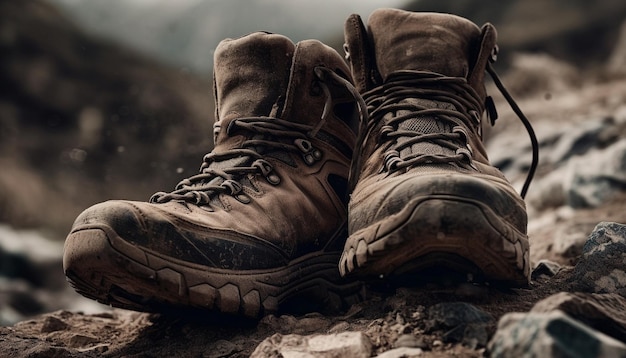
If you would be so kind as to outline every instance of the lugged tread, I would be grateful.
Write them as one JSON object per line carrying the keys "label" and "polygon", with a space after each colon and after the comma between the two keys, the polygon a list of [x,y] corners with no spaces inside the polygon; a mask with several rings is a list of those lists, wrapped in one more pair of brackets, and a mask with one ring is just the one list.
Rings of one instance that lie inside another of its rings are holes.
{"label": "lugged tread", "polygon": [[[138,256],[137,247],[132,248],[132,257],[125,255],[126,244],[120,237],[108,238],[113,234],[105,229],[88,229],[71,234],[66,241],[66,257],[73,267],[66,267],[66,274],[71,285],[84,296],[115,307],[143,311],[161,311],[163,307],[212,311],[254,318],[280,310],[282,305],[305,290],[317,294],[320,301],[331,293],[341,298],[344,307],[360,300],[361,286],[360,282],[342,279],[337,270],[339,252],[329,253],[319,252],[294,261],[288,266],[265,271],[247,272],[243,271],[231,272],[224,270],[203,269],[181,264],[178,260],[157,256],[150,252]],[[90,255],[97,250],[98,255]],[[145,258],[138,261],[136,257]]]}
{"label": "lugged tread", "polygon": [[[418,263],[425,256],[431,253],[447,253],[460,256],[472,262],[482,270],[486,277],[501,283],[518,286],[527,286],[530,268],[528,249],[524,250],[524,245],[528,246],[528,240],[525,234],[518,232],[481,203],[447,197],[432,196],[423,200],[415,200],[413,206],[407,206],[403,212],[388,218],[383,222],[376,223],[351,235],[348,239],[340,263],[341,274],[348,276],[353,273],[363,278],[370,278],[381,274],[388,275],[403,265],[413,265],[417,271],[433,262]],[[424,217],[425,212],[443,222],[448,217],[453,215],[456,223],[466,223],[465,227],[459,224],[452,232],[434,235],[427,233],[419,238],[405,233],[410,232],[425,232],[419,219]],[[464,231],[470,225],[474,227],[480,224],[484,233],[471,237]]]}

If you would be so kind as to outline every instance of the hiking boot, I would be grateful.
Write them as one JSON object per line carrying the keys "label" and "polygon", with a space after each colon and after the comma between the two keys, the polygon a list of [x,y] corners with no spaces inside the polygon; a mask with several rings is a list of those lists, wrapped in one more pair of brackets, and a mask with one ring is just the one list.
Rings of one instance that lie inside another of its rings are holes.
{"label": "hiking boot", "polygon": [[524,201],[499,170],[489,164],[482,138],[481,123],[485,109],[490,107],[484,84],[484,74],[496,48],[496,30],[490,23],[480,28],[462,17],[432,13],[415,13],[390,9],[379,9],[370,16],[367,30],[358,15],[349,16],[345,28],[347,53],[356,85],[368,106],[369,120],[361,127],[351,175],[353,188],[349,205],[349,235],[340,264],[341,274],[371,278],[398,277],[417,281],[426,278],[418,272],[433,272],[440,268],[462,273],[471,280],[490,281],[523,286],[528,284],[529,264],[526,211]]}
{"label": "hiking boot", "polygon": [[295,44],[282,35],[255,33],[241,38],[222,41],[216,49],[214,78],[216,102],[215,147],[203,160],[200,173],[180,182],[174,191],[157,193],[147,202],[115,200],[98,204],[86,210],[77,218],[65,243],[64,271],[78,293],[106,304],[139,311],[162,311],[174,308],[200,309],[249,317],[257,317],[276,310],[303,311],[311,309],[336,309],[359,298],[360,284],[341,278],[337,266],[347,235],[347,180],[359,119],[359,113],[349,69],[343,58],[333,49],[315,40],[308,40]]}

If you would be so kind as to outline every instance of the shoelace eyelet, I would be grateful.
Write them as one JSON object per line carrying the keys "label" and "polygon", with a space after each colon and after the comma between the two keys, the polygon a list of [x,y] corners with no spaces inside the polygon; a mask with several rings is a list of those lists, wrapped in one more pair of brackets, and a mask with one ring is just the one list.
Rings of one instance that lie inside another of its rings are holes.
{"label": "shoelace eyelet", "polygon": [[402,160],[399,155],[399,152],[395,151],[389,151],[391,152],[387,152],[384,156],[384,166],[388,171],[392,171],[396,169],[397,165],[402,162]]}
{"label": "shoelace eyelet", "polygon": [[244,204],[248,204],[251,202],[251,198],[248,195],[240,193],[241,194],[234,195],[234,198],[238,201]]}
{"label": "shoelace eyelet", "polygon": [[274,173],[274,170],[271,164],[265,160],[261,159],[257,159],[251,166],[258,168],[261,172],[261,173],[270,184],[274,185],[278,185],[281,180],[279,176]]}
{"label": "shoelace eyelet", "polygon": [[221,183],[220,186],[225,188],[228,189],[227,194],[235,196],[241,192],[242,188],[241,184],[233,180],[229,179]]}
{"label": "shoelace eyelet", "polygon": [[469,137],[467,132],[463,127],[459,126],[455,126],[452,130],[453,133],[457,133],[458,134],[462,137],[461,140],[467,143]]}
{"label": "shoelace eyelet", "polygon": [[311,165],[318,161],[322,158],[322,152],[318,149],[313,146],[311,142],[305,139],[299,138],[295,140],[294,139],[294,143],[303,154],[303,158],[306,164]]}
{"label": "shoelace eyelet", "polygon": [[313,148],[313,146],[309,140],[299,138],[294,140],[294,144],[298,147],[298,149],[304,153],[306,153],[310,152]]}
{"label": "shoelace eyelet", "polygon": [[209,196],[206,193],[197,191],[192,191],[187,194],[187,196],[188,194],[192,200],[193,198],[196,205],[200,205],[206,203],[208,203],[210,200]]}
{"label": "shoelace eyelet", "polygon": [[394,131],[393,127],[388,125],[383,125],[385,126],[381,127],[380,134],[381,138],[385,138],[389,135],[388,134],[395,132]]}

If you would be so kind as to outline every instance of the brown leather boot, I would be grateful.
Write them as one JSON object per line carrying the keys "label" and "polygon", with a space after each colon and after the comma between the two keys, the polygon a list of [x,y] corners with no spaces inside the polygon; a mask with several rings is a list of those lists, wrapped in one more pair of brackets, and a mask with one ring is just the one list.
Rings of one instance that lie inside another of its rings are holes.
{"label": "brown leather boot", "polygon": [[214,77],[216,101],[215,148],[204,157],[200,173],[180,182],[172,193],[156,193],[149,202],[110,201],[90,207],[77,218],[65,244],[64,270],[72,285],[83,295],[114,306],[141,311],[161,311],[172,308],[195,308],[253,317],[281,309],[298,310],[336,308],[357,299],[360,285],[341,278],[337,266],[347,235],[347,186],[349,169],[358,125],[358,112],[349,69],[343,58],[331,48],[315,40],[306,40],[295,45],[283,35],[255,33],[238,39],[222,41],[216,49]]}
{"label": "brown leather boot", "polygon": [[346,47],[356,84],[368,106],[369,122],[363,123],[354,160],[353,177],[354,186],[349,207],[349,235],[340,264],[341,273],[373,278],[392,276],[418,281],[429,278],[415,273],[450,269],[468,275],[471,280],[498,281],[515,285],[527,285],[529,275],[527,219],[524,201],[499,170],[490,165],[482,140],[481,123],[487,100],[484,79],[486,67],[496,47],[496,30],[490,23],[480,28],[468,20],[456,16],[432,13],[416,13],[382,8],[370,15],[367,30],[358,15],[349,16],[345,26]]}

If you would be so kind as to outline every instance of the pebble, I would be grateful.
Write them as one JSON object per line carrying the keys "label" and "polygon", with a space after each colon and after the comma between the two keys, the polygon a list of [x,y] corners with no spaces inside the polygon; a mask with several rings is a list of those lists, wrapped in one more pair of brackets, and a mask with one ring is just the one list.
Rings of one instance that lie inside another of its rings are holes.
{"label": "pebble", "polygon": [[99,342],[99,338],[94,336],[83,334],[73,334],[69,340],[69,342],[68,346],[74,348],[76,348],[88,346]]}
{"label": "pebble", "polygon": [[554,276],[563,268],[558,263],[545,259],[538,261],[536,266],[533,270],[531,274],[531,280],[535,281],[542,277],[547,277],[549,278]]}
{"label": "pebble", "polygon": [[626,225],[612,222],[602,222],[595,227],[584,246],[582,255],[579,261],[576,265],[568,282],[571,284],[573,291],[577,291],[601,293],[617,293],[623,296],[626,296],[626,256]]}
{"label": "pebble", "polygon": [[563,357],[586,358],[599,358],[622,357],[626,355],[626,345],[615,339],[583,324],[558,310],[547,313],[510,313],[505,315],[500,319],[496,333],[489,343],[488,348],[491,357]]}
{"label": "pebble", "polygon": [[626,184],[626,139],[623,139],[606,148],[602,149],[595,149],[585,156],[573,158],[569,163],[570,169],[569,175],[564,178],[565,188],[567,195],[567,201],[569,205],[576,208],[595,207],[599,206],[613,198],[616,193],[621,192]]}
{"label": "pebble", "polygon": [[423,350],[419,348],[400,347],[402,348],[396,348],[382,353],[376,356],[376,358],[406,358],[419,357],[423,356]]}
{"label": "pebble", "polygon": [[571,317],[585,323],[595,329],[613,337],[621,341],[626,342],[626,312],[624,309],[626,306],[626,298],[616,294],[602,294],[577,292],[573,293],[569,292],[560,292],[542,300],[535,304],[531,311],[535,313],[547,313],[555,310],[559,310],[567,314]]}
{"label": "pebble", "polygon": [[406,347],[407,348],[425,348],[426,345],[423,339],[418,338],[413,335],[409,334],[401,334],[397,339],[393,345],[394,348]]}
{"label": "pebble", "polygon": [[428,317],[426,321],[426,329],[430,331],[440,329],[448,330],[459,326],[474,323],[485,323],[494,319],[489,314],[473,305],[463,302],[447,302],[431,306],[428,310]]}
{"label": "pebble", "polygon": [[366,358],[370,358],[372,351],[372,344],[368,337],[362,332],[343,332],[338,334],[302,336],[293,334],[289,335],[284,335],[276,334],[266,339],[258,345],[250,357],[252,358],[283,357],[306,358],[304,357],[327,358],[343,357]]}
{"label": "pebble", "polygon": [[62,320],[56,317],[52,316],[48,316],[44,318],[43,325],[42,324],[41,331],[42,333],[46,333],[65,330],[69,328],[68,324]]}

